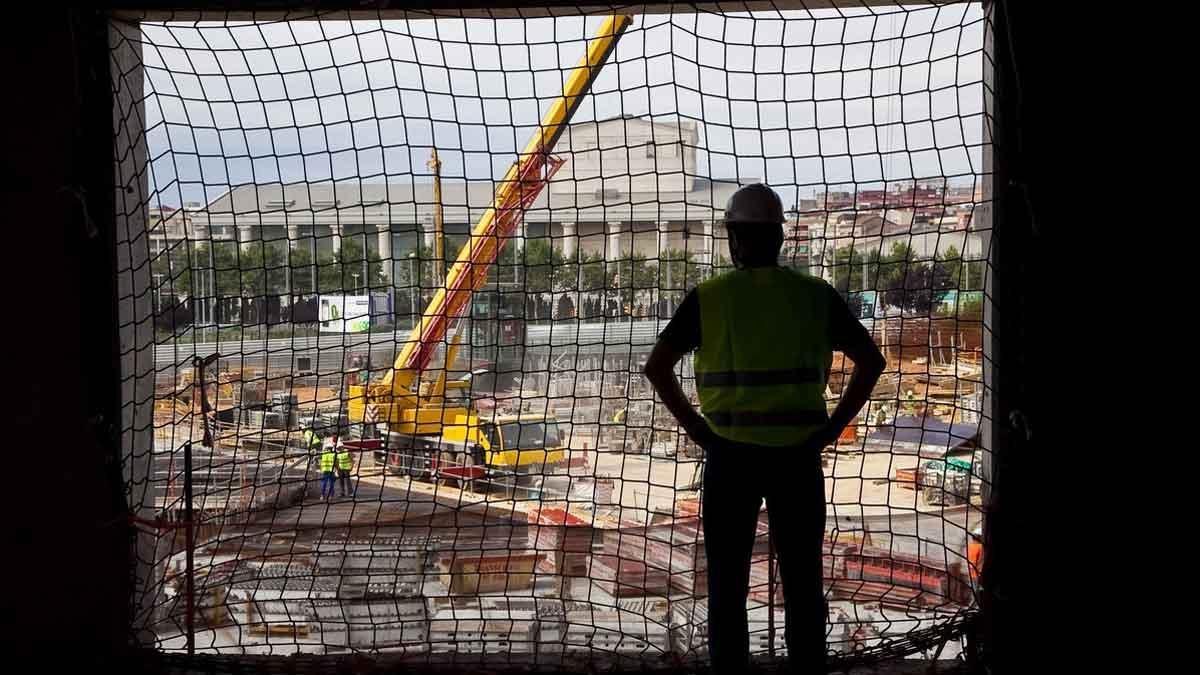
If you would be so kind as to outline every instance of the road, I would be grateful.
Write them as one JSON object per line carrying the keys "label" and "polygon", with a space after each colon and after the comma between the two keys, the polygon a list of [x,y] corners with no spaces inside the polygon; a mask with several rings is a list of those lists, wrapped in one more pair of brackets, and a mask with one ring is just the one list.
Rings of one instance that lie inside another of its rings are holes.
{"label": "road", "polygon": [[356,333],[323,335],[318,337],[287,337],[262,340],[232,340],[216,342],[194,343],[177,342],[161,344],[155,346],[155,368],[161,372],[173,367],[190,368],[192,357],[219,353],[222,357],[223,365],[234,365],[240,367],[263,367],[269,364],[270,368],[295,372],[299,370],[298,359],[306,357],[311,358],[311,369],[321,374],[330,374],[342,371],[345,367],[345,353],[349,351],[359,354],[370,350],[372,364],[391,363],[398,347],[408,338],[408,331],[384,333]]}

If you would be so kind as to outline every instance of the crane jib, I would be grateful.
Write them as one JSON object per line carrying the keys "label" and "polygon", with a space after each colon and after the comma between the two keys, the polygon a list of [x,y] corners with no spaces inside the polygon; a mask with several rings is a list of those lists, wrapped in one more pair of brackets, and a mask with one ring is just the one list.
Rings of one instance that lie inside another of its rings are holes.
{"label": "crane jib", "polygon": [[[439,304],[436,298],[429,308],[436,312],[434,320],[427,322],[421,337],[421,343],[403,367],[413,370],[422,370],[426,368],[446,332],[445,324],[461,317],[473,293],[485,284],[488,270],[509,238],[523,219],[525,211],[537,198],[549,180],[565,161],[559,157],[538,153],[523,160],[519,186],[507,193],[514,196],[496,209],[495,242],[481,242],[472,247],[470,258],[466,266],[447,283],[444,300]],[[444,313],[436,311],[444,307]],[[543,167],[547,172],[542,175]]]}
{"label": "crane jib", "polygon": [[615,50],[617,41],[632,22],[632,16],[615,14],[607,19],[595,38],[591,39],[584,57],[567,79],[562,94],[548,109],[539,128],[498,186],[492,204],[482,216],[448,274],[444,286],[438,289],[394,364],[381,383],[395,394],[407,391],[418,374],[429,366],[438,345],[443,341],[451,324],[462,316],[474,292],[486,284],[487,274],[505,244],[523,220],[525,212],[535,201],[564,160],[549,154],[561,136],[604,65]]}

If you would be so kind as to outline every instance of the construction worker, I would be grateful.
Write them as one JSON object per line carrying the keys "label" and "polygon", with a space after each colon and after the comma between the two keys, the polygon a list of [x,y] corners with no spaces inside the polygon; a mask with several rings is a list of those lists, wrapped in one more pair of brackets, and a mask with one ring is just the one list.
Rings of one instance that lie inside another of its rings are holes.
{"label": "construction worker", "polygon": [[[784,589],[788,653],[794,672],[821,672],[825,665],[827,608],[822,585],[821,558],[825,524],[825,493],[820,454],[861,411],[886,363],[864,327],[828,283],[777,265],[783,239],[784,210],[777,193],[763,184],[741,187],[726,204],[725,219],[734,270],[705,281],[686,296],[650,353],[644,371],[657,394],[705,455],[702,513],[708,569],[708,644],[714,672],[726,675],[748,671],[749,643],[746,605],[750,564],[761,504],[765,500]],[[824,397],[834,350],[840,350],[855,366],[834,413],[828,414]],[[673,373],[677,363],[693,349],[700,411],[694,410]]]}
{"label": "construction worker", "polygon": [[353,460],[350,453],[342,442],[335,436],[335,442],[336,462],[339,481],[339,497],[345,497],[353,494],[351,488],[351,471],[353,468]]}
{"label": "construction worker", "polygon": [[321,444],[321,440],[319,436],[311,427],[308,423],[302,423],[302,437],[306,448],[311,454],[316,454],[320,448]]}
{"label": "construction worker", "polygon": [[973,529],[970,533],[968,540],[967,555],[970,580],[976,584],[982,568],[983,558],[983,539],[982,526],[980,525]]}
{"label": "construction worker", "polygon": [[334,436],[325,440],[320,457],[321,485],[321,499],[327,501],[333,497],[335,480],[334,475],[336,456],[336,449],[334,443]]}

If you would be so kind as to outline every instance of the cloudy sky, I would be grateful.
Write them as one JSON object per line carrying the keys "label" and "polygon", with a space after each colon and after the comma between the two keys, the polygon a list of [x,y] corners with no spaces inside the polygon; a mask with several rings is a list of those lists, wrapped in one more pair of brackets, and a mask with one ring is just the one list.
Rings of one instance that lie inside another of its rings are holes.
{"label": "cloudy sky", "polygon": [[[532,132],[602,20],[597,16],[540,19],[143,24],[147,127],[155,201],[167,205],[206,200],[244,183],[348,180],[405,182],[430,180],[426,163],[431,145],[438,146],[446,178],[487,179],[501,176]],[[791,196],[829,187],[873,187],[880,180],[945,176],[967,183],[981,172],[983,17],[979,5],[733,14],[638,15],[575,117],[575,122],[627,115],[700,121],[699,174],[722,178],[762,178]]]}

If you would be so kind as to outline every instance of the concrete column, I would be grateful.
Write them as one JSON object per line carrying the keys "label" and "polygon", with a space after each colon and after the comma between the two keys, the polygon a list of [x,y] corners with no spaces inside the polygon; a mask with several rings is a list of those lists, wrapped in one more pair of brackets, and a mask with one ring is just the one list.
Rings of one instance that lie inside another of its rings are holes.
{"label": "concrete column", "polygon": [[715,224],[710,220],[703,222],[704,232],[704,244],[706,261],[710,264],[715,263],[717,249],[714,234]]}
{"label": "concrete column", "polygon": [[237,238],[240,248],[245,249],[253,240],[253,226],[248,224],[238,224],[236,228],[237,230]]}
{"label": "concrete column", "polygon": [[[385,270],[390,268],[390,260],[392,256],[392,234],[390,224],[378,225],[378,249],[380,258],[385,261]],[[388,274],[389,278],[392,275]]]}
{"label": "concrete column", "polygon": [[579,244],[576,223],[568,223],[564,222],[562,225],[563,234],[562,241],[562,252],[565,259],[573,261],[576,258]]}
{"label": "concrete column", "polygon": [[193,214],[191,217],[190,227],[191,235],[196,242],[201,242],[210,238],[210,232],[209,221],[206,215],[202,217],[198,214]]}
{"label": "concrete column", "polygon": [[332,248],[334,253],[339,252],[341,247],[342,229],[340,224],[333,224],[329,226],[332,237]]}
{"label": "concrete column", "polygon": [[525,241],[527,237],[527,225],[523,219],[518,225],[512,236],[510,243],[518,254],[518,259],[520,258],[519,254],[525,247]]}
{"label": "concrete column", "polygon": [[671,241],[671,224],[668,222],[657,222],[658,232],[658,254],[661,259],[665,253],[672,248]]}
{"label": "concrete column", "polygon": [[418,228],[421,234],[421,245],[428,248],[431,252],[435,246],[435,234],[431,219],[429,219],[424,221]]}
{"label": "concrete column", "polygon": [[608,230],[607,234],[608,240],[605,252],[605,255],[608,260],[618,260],[625,257],[625,253],[621,247],[622,229],[622,223],[618,222],[611,222],[607,224]]}
{"label": "concrete column", "polygon": [[285,258],[287,265],[284,270],[287,291],[289,296],[294,295],[297,290],[294,286],[294,282],[293,277],[294,273],[292,256],[292,252],[295,251],[299,243],[300,235],[299,225],[289,224],[286,227],[286,246],[284,250]]}

